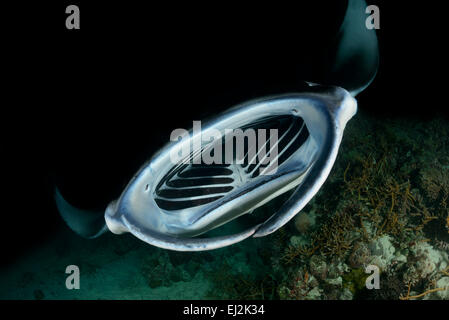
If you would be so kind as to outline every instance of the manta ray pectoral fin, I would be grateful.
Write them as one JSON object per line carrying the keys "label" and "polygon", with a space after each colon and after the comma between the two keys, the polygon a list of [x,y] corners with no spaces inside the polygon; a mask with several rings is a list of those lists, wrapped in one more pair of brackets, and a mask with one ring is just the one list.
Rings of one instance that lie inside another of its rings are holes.
{"label": "manta ray pectoral fin", "polygon": [[123,218],[123,222],[126,227],[133,235],[149,244],[165,249],[177,251],[203,251],[216,249],[234,244],[252,236],[260,226],[260,224],[252,227],[240,233],[227,236],[214,237],[210,238],[180,238],[162,234],[149,230],[142,230],[134,226],[125,218]]}
{"label": "manta ray pectoral fin", "polygon": [[81,236],[85,238],[95,238],[99,236],[104,233],[107,229],[105,221],[103,212],[98,212],[78,209],[73,206],[66,201],[61,194],[58,188],[56,186],[54,196],[57,208],[61,216],[68,226],[75,232]]}

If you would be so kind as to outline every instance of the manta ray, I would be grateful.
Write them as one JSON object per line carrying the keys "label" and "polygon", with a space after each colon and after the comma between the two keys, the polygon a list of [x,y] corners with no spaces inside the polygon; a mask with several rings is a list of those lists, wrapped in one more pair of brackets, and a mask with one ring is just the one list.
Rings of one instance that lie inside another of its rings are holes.
{"label": "manta ray", "polygon": [[[274,232],[283,226],[305,207],[325,182],[335,162],[346,124],[357,113],[357,102],[355,96],[369,85],[377,73],[378,57],[376,31],[365,28],[366,4],[363,0],[350,0],[339,33],[339,45],[335,55],[335,62],[326,84],[309,83],[310,87],[303,92],[290,93],[260,98],[242,103],[208,121],[203,123],[202,134],[208,134],[213,130],[224,131],[228,129],[276,129],[279,137],[275,142],[276,151],[276,170],[271,174],[262,174],[267,167],[262,161],[219,164],[195,163],[195,159],[203,155],[211,144],[221,144],[222,140],[194,144],[195,134],[186,139],[170,142],[145,163],[141,167],[129,182],[118,199],[110,202],[104,213],[96,214],[76,208],[67,202],[57,188],[55,194],[56,204],[61,215],[72,230],[87,238],[95,238],[108,230],[115,234],[130,233],[151,245],[166,249],[180,251],[202,251],[225,247],[251,237],[262,237]],[[290,190],[291,196],[265,221],[234,234],[204,238],[199,236],[253,211]],[[194,147],[186,157],[175,163],[169,159],[174,150],[180,150],[186,145]],[[352,67],[351,77],[347,77],[348,66]],[[254,145],[247,145],[245,157]],[[260,153],[262,148],[257,147],[256,154]]]}

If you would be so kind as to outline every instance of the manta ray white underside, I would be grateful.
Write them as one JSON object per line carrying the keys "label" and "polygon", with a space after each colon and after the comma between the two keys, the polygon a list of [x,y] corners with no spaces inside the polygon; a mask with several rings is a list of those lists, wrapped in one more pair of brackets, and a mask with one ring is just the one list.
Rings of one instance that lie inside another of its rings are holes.
{"label": "manta ray white underside", "polygon": [[[335,161],[346,124],[356,113],[357,103],[354,96],[367,87],[376,74],[378,61],[377,40],[374,30],[366,30],[364,22],[366,3],[362,0],[349,0],[347,11],[338,36],[341,43],[336,53],[335,70],[330,72],[330,85],[313,85],[305,92],[266,97],[241,104],[203,124],[202,134],[206,134],[211,130],[273,128],[278,130],[276,170],[272,175],[261,174],[262,163],[209,164],[192,164],[190,160],[204,152],[205,144],[195,147],[184,161],[174,164],[170,157],[171,152],[182,144],[193,145],[194,135],[180,141],[169,143],[140,168],[117,200],[111,202],[104,213],[96,214],[77,209],[69,204],[56,189],[55,195],[56,203],[63,218],[74,231],[85,237],[93,238],[108,230],[117,234],[129,232],[145,242],[158,247],[180,251],[194,251],[209,250],[230,245],[250,237],[261,237],[276,231],[296,215],[316,194],[327,178]],[[288,191],[293,191],[289,199],[265,221],[239,233],[220,237],[202,238],[196,237],[254,210]],[[358,70],[343,70],[347,63],[361,57],[360,64],[350,64],[352,69],[355,65]],[[354,73],[355,77],[349,78],[340,75]]]}

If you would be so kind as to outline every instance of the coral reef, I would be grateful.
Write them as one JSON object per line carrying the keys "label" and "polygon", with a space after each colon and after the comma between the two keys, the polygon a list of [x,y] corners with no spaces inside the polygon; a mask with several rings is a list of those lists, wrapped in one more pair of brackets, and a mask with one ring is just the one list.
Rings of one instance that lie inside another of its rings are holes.
{"label": "coral reef", "polygon": [[300,212],[294,219],[294,224],[299,233],[307,233],[314,224],[314,219],[305,212]]}
{"label": "coral reef", "polygon": [[[370,119],[359,119],[359,126],[348,128],[341,152],[328,182],[309,205],[305,208],[305,212],[316,212],[316,222],[311,233],[303,216],[299,216],[290,232],[298,231],[301,235],[293,235],[280,258],[284,266],[289,272],[281,282],[280,298],[309,299],[312,291],[315,299],[447,299],[446,270],[448,263],[448,238],[449,143],[438,141],[439,149],[432,145],[439,134],[435,128],[448,132],[449,124],[439,120],[434,120],[426,124],[418,123],[411,129],[409,124],[395,120],[380,122]],[[369,290],[365,288],[366,273],[364,268],[368,265],[377,265],[381,273],[379,290]],[[369,134],[358,134],[363,130]]]}

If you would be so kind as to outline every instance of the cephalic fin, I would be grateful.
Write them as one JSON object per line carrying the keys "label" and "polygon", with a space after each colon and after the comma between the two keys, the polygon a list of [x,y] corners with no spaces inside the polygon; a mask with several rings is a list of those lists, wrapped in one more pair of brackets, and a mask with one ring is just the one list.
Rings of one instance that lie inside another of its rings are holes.
{"label": "cephalic fin", "polygon": [[99,212],[79,209],[73,206],[65,200],[57,187],[55,187],[55,191],[54,196],[57,208],[61,216],[68,226],[76,233],[85,238],[91,239],[99,236],[104,233],[108,229],[106,225],[103,212]]}

